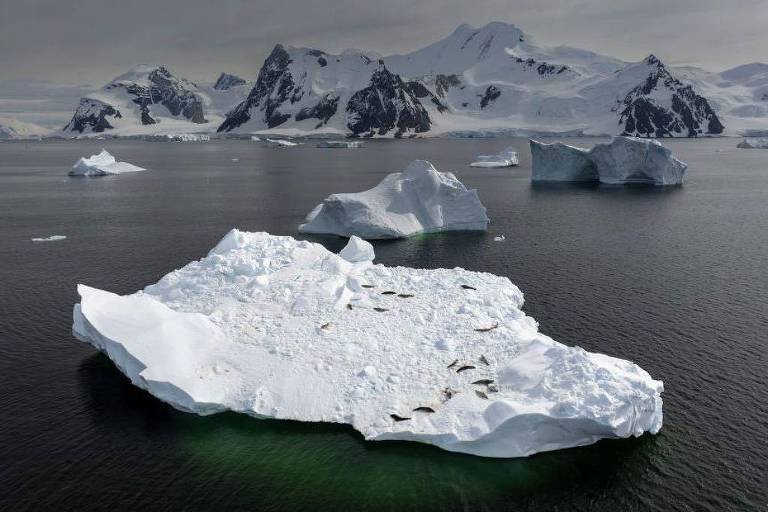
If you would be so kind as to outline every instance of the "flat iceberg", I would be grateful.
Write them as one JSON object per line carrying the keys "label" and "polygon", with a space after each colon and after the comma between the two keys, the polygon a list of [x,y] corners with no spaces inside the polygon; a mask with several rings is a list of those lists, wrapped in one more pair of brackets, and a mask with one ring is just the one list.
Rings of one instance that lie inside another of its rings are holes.
{"label": "flat iceberg", "polygon": [[106,150],[102,149],[100,153],[87,158],[83,157],[76,162],[69,174],[71,176],[96,176],[113,175],[131,172],[144,171],[145,169],[126,162],[119,162]]}
{"label": "flat iceberg", "polygon": [[518,155],[514,147],[510,147],[496,155],[478,155],[477,160],[469,164],[472,167],[487,168],[499,168],[515,166],[519,165]]}
{"label": "flat iceberg", "polygon": [[63,240],[67,238],[65,235],[52,235],[47,237],[31,238],[32,243],[33,242],[52,242],[59,241]]}
{"label": "flat iceberg", "polygon": [[316,147],[321,148],[337,148],[352,149],[361,147],[364,144],[360,141],[322,141],[318,143],[317,142]]}
{"label": "flat iceberg", "polygon": [[80,303],[73,310],[75,336],[103,351],[134,384],[180,410],[205,415],[230,410],[256,417],[349,424],[370,440],[409,440],[432,444],[447,450],[491,457],[515,457],[592,443],[602,438],[624,438],[658,432],[662,425],[662,383],[631,362],[561,344],[538,332],[537,323],[522,311],[523,295],[507,278],[458,268],[429,270],[372,264],[373,250],[366,241],[353,238],[339,256],[320,245],[283,236],[232,230],[202,259],[170,273],[144,290],[125,297],[79,284]]}
{"label": "flat iceberg", "polygon": [[375,187],[364,192],[335,194],[328,197],[308,214],[305,224],[299,226],[299,232],[335,234],[347,237],[354,235],[367,239],[402,238],[422,233],[459,230],[486,230],[488,221],[485,208],[479,200],[476,190],[469,190],[451,173],[438,172],[431,163],[423,160],[412,161],[404,172],[390,174]]}
{"label": "flat iceberg", "polygon": [[673,156],[670,150],[655,140],[632,137],[619,136],[612,139],[610,143],[598,144],[589,150],[560,143],[546,144],[532,140],[530,142],[532,157],[532,180],[537,182],[592,181],[613,185],[626,184],[677,185],[682,184],[687,165]]}
{"label": "flat iceberg", "polygon": [[269,145],[276,147],[289,147],[296,146],[299,144],[285,139],[275,139],[267,138],[263,140]]}
{"label": "flat iceberg", "polygon": [[736,146],[739,148],[746,149],[768,149],[768,138],[746,138]]}

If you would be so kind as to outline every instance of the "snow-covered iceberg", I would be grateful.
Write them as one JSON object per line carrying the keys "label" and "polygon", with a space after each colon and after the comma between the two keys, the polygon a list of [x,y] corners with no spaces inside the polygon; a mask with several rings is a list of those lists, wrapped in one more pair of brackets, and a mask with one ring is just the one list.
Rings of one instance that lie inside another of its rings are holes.
{"label": "snow-covered iceberg", "polygon": [[364,192],[335,194],[328,197],[308,214],[306,223],[299,226],[299,232],[335,234],[348,237],[354,235],[367,239],[401,238],[423,233],[460,230],[486,230],[488,221],[485,208],[479,200],[476,190],[469,190],[451,173],[438,172],[431,163],[423,160],[417,160],[410,163],[405,171],[388,175],[375,187]]}
{"label": "snow-covered iceberg", "polygon": [[739,148],[746,149],[768,149],[768,138],[746,138],[736,146]]}
{"label": "snow-covered iceberg", "polygon": [[69,174],[71,176],[99,176],[110,175],[141,171],[146,170],[142,168],[129,163],[116,161],[115,157],[103,149],[100,153],[87,158],[83,157],[76,162]]}
{"label": "snow-covered iceberg", "polygon": [[631,362],[561,344],[538,332],[537,323],[522,311],[523,294],[505,277],[459,269],[425,270],[372,264],[373,250],[367,242],[354,238],[339,256],[320,245],[285,237],[231,230],[206,257],[171,273],[142,291],[125,297],[79,284],[80,303],[74,306],[74,336],[101,349],[134,384],[181,410],[205,415],[229,410],[257,417],[350,424],[369,440],[410,440],[433,444],[447,450],[491,457],[514,457],[592,443],[602,438],[623,438],[658,432],[662,425],[662,383]]}
{"label": "snow-covered iceberg", "polygon": [[491,168],[498,168],[516,166],[519,164],[518,154],[514,148],[510,147],[501,152],[496,155],[479,155],[476,161],[470,163],[470,167]]}
{"label": "snow-covered iceberg", "polygon": [[598,181],[605,184],[632,184],[677,185],[682,184],[687,165],[673,156],[671,151],[663,146],[657,140],[633,137],[619,136],[612,139],[610,143],[598,144],[589,150],[559,143],[545,144],[532,140],[530,142],[532,154],[532,181]]}

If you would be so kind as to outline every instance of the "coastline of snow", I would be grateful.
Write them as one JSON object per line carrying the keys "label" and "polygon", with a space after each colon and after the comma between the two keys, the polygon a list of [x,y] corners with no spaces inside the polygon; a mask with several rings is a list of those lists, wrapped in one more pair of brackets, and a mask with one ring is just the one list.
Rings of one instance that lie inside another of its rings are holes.
{"label": "coastline of snow", "polygon": [[108,152],[104,148],[100,153],[87,158],[82,156],[75,164],[69,174],[71,176],[83,176],[87,177],[96,176],[114,175],[132,172],[144,171],[145,169],[126,162],[119,162]]}
{"label": "coastline of snow", "polygon": [[612,137],[611,143],[597,144],[589,150],[556,142],[548,145],[531,139],[530,144],[532,156],[532,182],[597,182],[610,185],[643,184],[662,186],[682,184],[687,165],[673,156],[671,151],[663,146],[657,140],[623,136]]}
{"label": "coastline of snow", "polygon": [[205,415],[229,410],[257,417],[350,424],[369,440],[409,440],[432,444],[447,450],[489,457],[512,457],[589,444],[603,438],[623,438],[658,432],[662,425],[662,383],[631,362],[560,344],[538,332],[537,323],[522,311],[523,295],[507,278],[459,269],[425,270],[372,264],[373,251],[369,243],[354,238],[339,256],[319,245],[286,237],[232,230],[203,258],[165,276],[158,283],[125,297],[79,284],[80,302],[73,309],[73,334],[104,352],[134,384],[180,410]]}
{"label": "coastline of snow", "polygon": [[463,230],[486,230],[488,221],[485,208],[480,201],[476,190],[469,190],[451,173],[438,172],[431,163],[423,160],[415,160],[402,172],[390,174],[372,189],[357,193],[340,193],[329,196],[309,213],[305,223],[299,226],[299,231],[304,233],[333,234],[346,237],[354,235],[367,239],[402,238],[424,233]]}

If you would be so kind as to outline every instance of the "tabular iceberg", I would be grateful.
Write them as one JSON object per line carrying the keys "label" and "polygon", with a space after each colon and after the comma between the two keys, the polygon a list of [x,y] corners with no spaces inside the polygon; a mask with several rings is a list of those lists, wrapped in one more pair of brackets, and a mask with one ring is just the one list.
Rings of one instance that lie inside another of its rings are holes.
{"label": "tabular iceberg", "polygon": [[496,155],[478,155],[477,160],[469,164],[472,167],[489,168],[493,168],[517,166],[519,163],[517,151],[512,147],[510,147]]}
{"label": "tabular iceberg", "polygon": [[546,182],[568,182],[595,181],[599,179],[596,167],[589,157],[589,150],[568,145],[558,142],[546,144],[531,139],[530,146],[532,157],[532,180]]}
{"label": "tabular iceberg", "polygon": [[746,138],[736,146],[739,148],[746,149],[768,149],[768,138]]}
{"label": "tabular iceberg", "polygon": [[98,155],[93,155],[89,158],[83,157],[78,160],[69,173],[70,176],[99,176],[119,174],[130,172],[144,171],[145,169],[126,162],[119,162],[106,150],[103,149]]}
{"label": "tabular iceberg", "polygon": [[681,184],[688,165],[673,156],[671,151],[655,140],[621,136],[612,138],[610,143],[596,145],[590,150],[567,145],[560,143],[544,144],[531,139],[530,143],[533,158],[532,181],[598,181],[604,184],[632,184],[677,185]]}
{"label": "tabular iceberg", "polygon": [[179,409],[204,415],[229,410],[263,418],[348,423],[370,440],[410,440],[433,444],[447,450],[491,457],[514,457],[592,443],[602,438],[621,438],[658,432],[662,425],[662,383],[631,362],[563,345],[538,332],[536,321],[522,313],[523,293],[506,278],[457,268],[430,270],[374,265],[372,247],[356,238],[345,251],[355,256],[352,263],[316,244],[285,237],[231,230],[206,257],[168,274],[157,283],[127,297],[79,285],[80,303],[74,306],[74,336],[101,349],[134,384]]}
{"label": "tabular iceberg", "polygon": [[458,230],[486,230],[488,221],[485,208],[480,201],[475,190],[469,190],[451,173],[438,172],[431,163],[423,160],[412,161],[404,172],[389,174],[375,187],[364,192],[336,194],[330,196],[308,214],[306,223],[299,226],[299,232],[335,234],[348,237],[354,235],[367,239],[401,238],[423,233]]}

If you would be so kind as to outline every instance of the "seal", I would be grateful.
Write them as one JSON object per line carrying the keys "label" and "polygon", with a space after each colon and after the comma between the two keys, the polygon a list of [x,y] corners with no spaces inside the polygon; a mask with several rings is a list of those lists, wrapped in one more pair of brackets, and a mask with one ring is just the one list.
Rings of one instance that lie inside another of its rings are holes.
{"label": "seal", "polygon": [[482,399],[488,400],[488,396],[483,392],[478,390],[475,390],[476,395]]}
{"label": "seal", "polygon": [[452,368],[458,364],[459,360],[457,359],[455,359],[451,364],[447,366],[448,369]]}
{"label": "seal", "polygon": [[486,365],[486,366],[490,366],[490,364],[486,357],[483,355],[482,354],[479,358],[479,361]]}
{"label": "seal", "polygon": [[379,312],[384,312],[389,311],[389,309],[378,307],[374,307],[373,310]]}
{"label": "seal", "polygon": [[410,294],[398,294],[398,297],[401,298],[411,298],[415,296],[411,294]]}
{"label": "seal", "polygon": [[396,414],[390,414],[390,417],[396,422],[400,422],[409,420],[412,418],[406,417],[402,417]]}
{"label": "seal", "polygon": [[430,407],[425,406],[421,406],[414,409],[412,410],[415,412],[419,412],[432,413],[436,412]]}
{"label": "seal", "polygon": [[398,292],[392,291],[385,291],[380,293],[383,295],[394,295]]}
{"label": "seal", "polygon": [[466,365],[461,367],[455,372],[460,373],[463,371],[474,369],[477,367],[470,365]]}
{"label": "seal", "polygon": [[469,285],[463,284],[460,286],[464,289],[469,290],[477,290],[476,288]]}
{"label": "seal", "polygon": [[491,379],[482,379],[472,382],[473,385],[482,385],[487,386],[493,383],[495,381]]}
{"label": "seal", "polygon": [[366,284],[364,284],[360,285],[364,288],[372,288],[376,287],[374,285]]}
{"label": "seal", "polygon": [[488,332],[495,329],[499,327],[499,325],[497,322],[496,324],[490,327],[486,328],[475,328],[474,330],[477,332]]}

